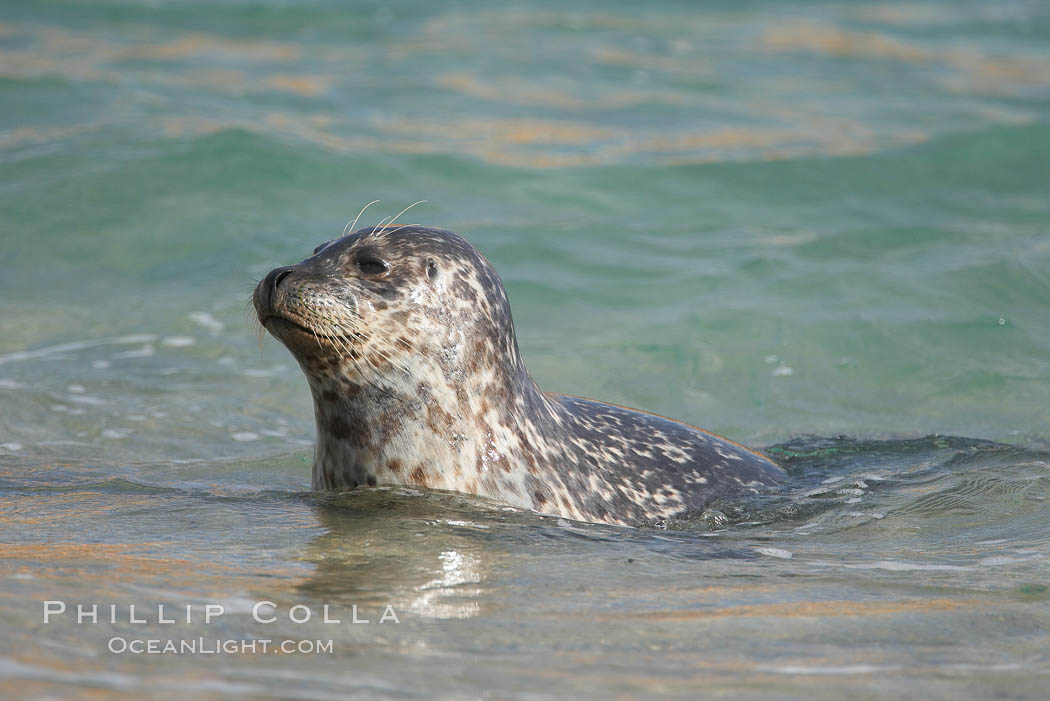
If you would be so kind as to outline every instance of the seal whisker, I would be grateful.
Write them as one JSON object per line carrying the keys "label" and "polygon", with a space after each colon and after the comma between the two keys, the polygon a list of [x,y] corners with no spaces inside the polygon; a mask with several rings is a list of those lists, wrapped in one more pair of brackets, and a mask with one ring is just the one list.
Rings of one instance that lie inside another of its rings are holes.
{"label": "seal whisker", "polygon": [[353,220],[353,221],[346,226],[343,231],[343,236],[346,236],[349,231],[354,231],[358,221],[365,211],[374,204],[375,204],[381,201],[377,199],[370,202],[364,206]]}
{"label": "seal whisker", "polygon": [[361,370],[361,361],[364,361],[365,365],[372,373],[379,374],[379,370],[371,361],[368,357],[365,347],[370,338],[364,335],[359,341],[360,347],[360,351],[354,351],[346,342],[341,335],[333,333],[334,329],[328,325],[329,336],[331,342],[343,351],[343,357],[347,358],[356,366]]}
{"label": "seal whisker", "polygon": [[411,374],[409,368],[394,358],[392,351],[384,350],[380,348],[377,348],[373,350],[376,353],[393,367],[403,373],[407,374]]}
{"label": "seal whisker", "polygon": [[366,376],[362,369],[358,358],[364,359],[369,368],[374,372],[378,374],[378,370],[374,368],[363,353],[355,353],[350,347],[344,337],[338,334],[334,333],[332,327],[326,327],[328,332],[323,335],[334,346],[340,349],[344,358],[348,359],[358,370],[361,377],[369,384],[378,386],[373,379]]}
{"label": "seal whisker", "polygon": [[[392,367],[405,374],[412,374],[407,366],[394,359],[391,352],[378,346],[371,346],[370,351],[378,356]],[[365,358],[372,370],[378,374],[382,374],[380,370],[368,357],[367,353],[362,352],[362,357]],[[371,343],[372,339],[370,334],[366,339],[365,343]]]}
{"label": "seal whisker", "polygon": [[[382,376],[382,373],[377,365],[373,361],[366,350],[362,348],[361,356],[365,361],[376,376]],[[369,342],[371,339],[369,337]],[[371,349],[374,351],[376,349]]]}
{"label": "seal whisker", "polygon": [[266,331],[257,314],[253,313],[254,297],[248,301],[245,310],[246,320],[257,339],[257,345],[261,353],[263,347],[262,344]]}
{"label": "seal whisker", "polygon": [[349,358],[352,362],[354,359],[351,350],[345,341],[339,336],[332,334],[327,334],[326,338],[343,351],[344,357]]}
{"label": "seal whisker", "polygon": [[320,325],[315,332],[315,336],[318,333],[330,343],[337,346],[346,352],[346,357],[351,357],[349,350],[341,339],[339,334],[334,333],[334,328],[328,323],[322,321]]}
{"label": "seal whisker", "polygon": [[390,217],[383,217],[378,224],[374,226],[371,232],[372,237],[376,239],[380,238],[387,221],[389,221]]}
{"label": "seal whisker", "polygon": [[[427,203],[427,200],[419,200],[405,208],[391,219],[384,229],[384,235],[388,236],[401,230],[401,229],[397,229],[392,232],[388,231],[388,229],[393,227],[398,218],[414,207],[420,204]],[[405,228],[403,225],[402,229]]]}

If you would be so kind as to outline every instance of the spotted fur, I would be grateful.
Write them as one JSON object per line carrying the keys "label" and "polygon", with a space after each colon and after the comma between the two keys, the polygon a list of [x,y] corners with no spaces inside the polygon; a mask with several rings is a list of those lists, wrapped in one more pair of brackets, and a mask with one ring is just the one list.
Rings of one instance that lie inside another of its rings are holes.
{"label": "spotted fur", "polygon": [[519,355],[507,295],[494,268],[466,239],[447,231],[412,226],[362,229],[323,246],[300,264],[272,271],[256,288],[254,301],[261,323],[291,350],[306,375],[314,400],[317,440],[313,474],[314,489],[350,489],[360,485],[407,484],[476,494],[528,509],[587,521],[636,525],[701,508],[715,496],[775,485],[785,473],[765,456],[695,427],[656,415],[575,397],[540,392]]}

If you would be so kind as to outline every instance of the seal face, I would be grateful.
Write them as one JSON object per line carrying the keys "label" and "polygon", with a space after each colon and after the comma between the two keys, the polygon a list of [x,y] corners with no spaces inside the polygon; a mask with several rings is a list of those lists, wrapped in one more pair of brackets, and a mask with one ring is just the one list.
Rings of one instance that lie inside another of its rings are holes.
{"label": "seal face", "polygon": [[295,265],[272,270],[257,286],[253,299],[260,323],[292,352],[306,376],[314,399],[317,439],[312,479],[314,489],[344,489],[377,484],[415,485],[471,493],[532,510],[587,521],[637,526],[699,508],[717,496],[776,484],[785,476],[780,467],[763,455],[698,428],[657,415],[570,396],[541,392],[527,371],[518,350],[509,303],[500,278],[486,259],[462,237],[449,231],[411,226],[365,228],[318,247],[313,256]]}

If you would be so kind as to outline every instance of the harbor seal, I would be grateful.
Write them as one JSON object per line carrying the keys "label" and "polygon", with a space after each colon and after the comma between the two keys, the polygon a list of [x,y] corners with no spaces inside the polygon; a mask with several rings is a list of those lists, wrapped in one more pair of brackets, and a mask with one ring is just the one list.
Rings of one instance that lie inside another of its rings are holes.
{"label": "harbor seal", "polygon": [[314,402],[317,436],[312,481],[315,490],[339,490],[378,484],[415,485],[479,495],[525,509],[586,521],[640,526],[701,508],[715,497],[776,485],[785,472],[766,456],[701,429],[662,416],[568,395],[542,392],[530,376],[518,350],[508,297],[494,268],[464,237],[450,231],[413,226],[363,228],[317,247],[312,256],[295,265],[273,269],[257,286],[252,298],[260,323],[293,353],[308,381]]}

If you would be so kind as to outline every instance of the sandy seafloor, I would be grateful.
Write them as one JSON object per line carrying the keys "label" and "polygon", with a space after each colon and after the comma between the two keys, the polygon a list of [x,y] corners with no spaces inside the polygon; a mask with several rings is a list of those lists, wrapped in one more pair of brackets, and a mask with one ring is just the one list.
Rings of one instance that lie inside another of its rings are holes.
{"label": "sandy seafloor", "polygon": [[[124,2],[3,2],[0,16],[0,696],[7,698],[438,698],[1039,699],[1050,689],[1050,12],[1047,2],[781,3],[460,3]],[[658,529],[594,527],[454,495],[388,487],[333,496],[309,493],[313,417],[306,384],[290,355],[270,338],[258,344],[246,305],[255,282],[273,267],[302,259],[375,198],[362,223],[374,224],[421,199],[410,220],[463,232],[491,259],[507,284],[525,360],[542,388],[649,409],[769,450],[792,474],[787,488],[768,497],[727,501]],[[311,653],[138,654],[109,651],[121,641],[290,641],[332,648]],[[75,622],[76,604],[100,605],[99,623]],[[255,622],[251,607],[273,601],[276,622]],[[44,601],[64,601],[68,611],[44,624]],[[206,604],[226,607],[210,624],[200,620]],[[312,612],[308,624],[288,620],[294,605]],[[389,605],[400,621],[378,622]]]}

